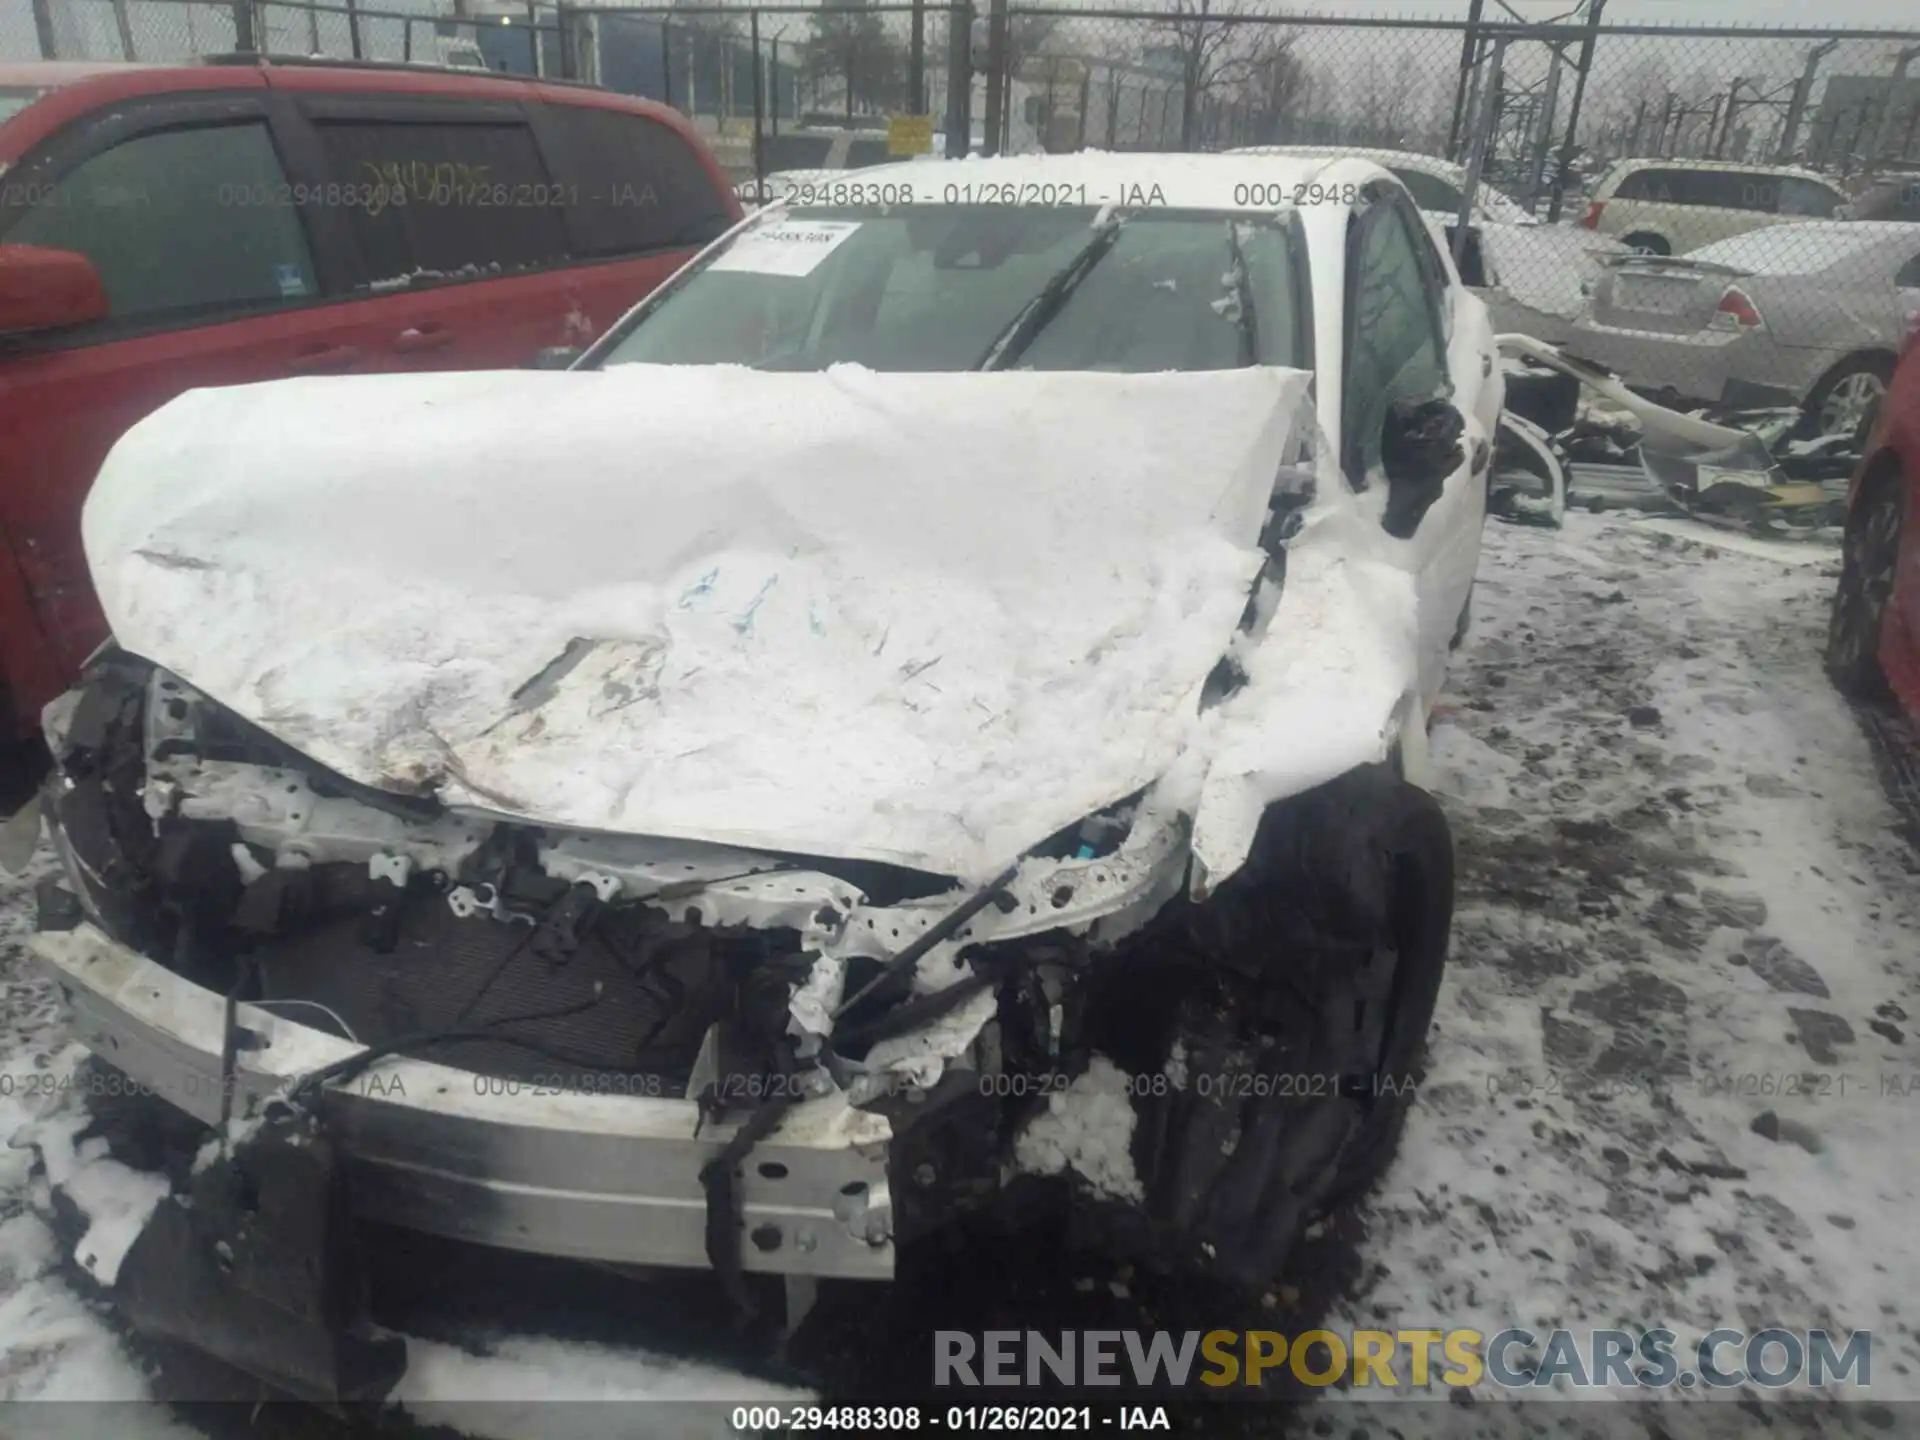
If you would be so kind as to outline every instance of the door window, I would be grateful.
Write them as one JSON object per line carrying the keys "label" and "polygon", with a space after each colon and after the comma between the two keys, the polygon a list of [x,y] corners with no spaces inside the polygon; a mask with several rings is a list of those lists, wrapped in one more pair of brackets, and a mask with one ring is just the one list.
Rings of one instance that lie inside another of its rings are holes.
{"label": "door window", "polygon": [[1343,457],[1350,476],[1360,484],[1380,463],[1382,436],[1388,406],[1398,400],[1426,400],[1448,393],[1449,386],[1439,318],[1440,294],[1403,209],[1379,199],[1350,228],[1346,373],[1343,394]]}
{"label": "door window", "polygon": [[1842,199],[1839,193],[1827,186],[1795,176],[1781,176],[1778,180],[1778,214],[1818,218],[1832,218]]}
{"label": "door window", "polygon": [[317,293],[310,251],[264,121],[156,131],[127,140],[74,166],[7,230],[5,241],[75,251],[87,255],[101,275],[112,318],[191,316],[300,300]]}
{"label": "door window", "polygon": [[724,197],[692,148],[672,128],[644,116],[596,108],[554,105],[546,108],[541,136],[548,147],[573,256],[599,258],[702,245],[723,233],[733,223]]}
{"label": "door window", "polygon": [[346,121],[320,120],[316,125],[329,175],[355,197],[350,213],[373,288],[486,277],[559,263],[566,258],[566,244],[560,218],[560,194],[544,168],[530,128],[515,122],[470,123],[379,119]]}
{"label": "door window", "polygon": [[1394,167],[1391,172],[1404,184],[1419,209],[1457,215],[1462,199],[1461,192],[1446,180],[1423,171]]}
{"label": "door window", "polygon": [[1618,199],[1774,213],[1781,205],[1781,181],[1788,178],[1761,173],[1657,167],[1629,173],[1615,192]]}

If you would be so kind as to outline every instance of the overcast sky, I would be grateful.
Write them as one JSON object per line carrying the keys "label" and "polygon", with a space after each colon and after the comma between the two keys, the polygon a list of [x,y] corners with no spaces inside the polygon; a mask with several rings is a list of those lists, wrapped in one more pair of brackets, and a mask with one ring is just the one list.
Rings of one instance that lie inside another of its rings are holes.
{"label": "overcast sky", "polygon": [[[1920,24],[1920,8],[1911,0],[1821,0],[1817,6],[1802,0],[1606,0],[1605,19],[1622,23],[1820,26],[1836,26],[1913,29]],[[1413,0],[1404,4],[1394,0],[1377,8],[1388,13],[1465,18],[1469,0]],[[1576,0],[1511,0],[1515,9],[1530,19],[1544,20],[1573,11]],[[1374,9],[1369,0],[1351,0],[1347,3],[1299,7],[1323,9],[1334,14]],[[1502,12],[1497,0],[1486,0],[1485,8],[1489,18]]]}

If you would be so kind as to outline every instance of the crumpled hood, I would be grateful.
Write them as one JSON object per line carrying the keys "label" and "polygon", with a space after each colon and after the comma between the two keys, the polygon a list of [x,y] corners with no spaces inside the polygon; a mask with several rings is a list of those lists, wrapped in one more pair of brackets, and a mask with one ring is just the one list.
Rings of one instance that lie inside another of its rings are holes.
{"label": "crumpled hood", "polygon": [[595,374],[521,372],[309,379],[190,393],[132,429],[111,452],[86,505],[83,540],[116,639],[347,778],[555,825],[889,861],[964,877],[990,873],[1028,845],[1159,777],[1184,748],[1202,683],[1223,653],[1260,563],[1255,540],[1310,377],[1277,369],[1168,375],[763,373],[731,367],[622,367]]}

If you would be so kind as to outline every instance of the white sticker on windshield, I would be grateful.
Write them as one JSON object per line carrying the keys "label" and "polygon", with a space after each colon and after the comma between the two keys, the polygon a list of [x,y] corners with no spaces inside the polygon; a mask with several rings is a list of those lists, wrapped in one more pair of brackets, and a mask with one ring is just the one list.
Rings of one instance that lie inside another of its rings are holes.
{"label": "white sticker on windshield", "polygon": [[780,220],[737,237],[730,247],[707,268],[711,271],[731,271],[796,277],[807,275],[860,227],[860,221]]}

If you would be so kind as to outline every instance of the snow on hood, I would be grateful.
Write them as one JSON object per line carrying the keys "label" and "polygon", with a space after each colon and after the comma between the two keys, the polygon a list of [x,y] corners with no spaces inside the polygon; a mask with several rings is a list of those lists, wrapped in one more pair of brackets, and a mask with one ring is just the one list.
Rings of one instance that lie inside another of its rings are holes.
{"label": "snow on hood", "polygon": [[889,861],[965,878],[993,872],[1025,847],[1154,780],[1180,755],[1201,687],[1239,621],[1260,559],[1254,542],[1311,377],[1279,369],[1164,375],[764,373],[732,367],[621,366],[604,371],[311,378],[187,394],[132,429],[110,453],[84,510],[85,552],[117,640],[348,778],[555,825]]}

